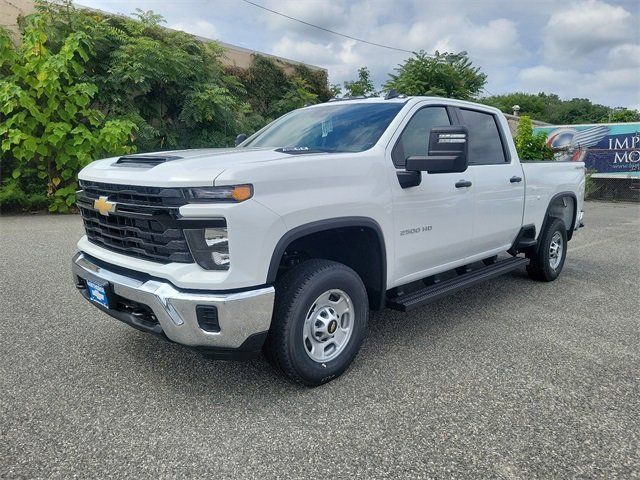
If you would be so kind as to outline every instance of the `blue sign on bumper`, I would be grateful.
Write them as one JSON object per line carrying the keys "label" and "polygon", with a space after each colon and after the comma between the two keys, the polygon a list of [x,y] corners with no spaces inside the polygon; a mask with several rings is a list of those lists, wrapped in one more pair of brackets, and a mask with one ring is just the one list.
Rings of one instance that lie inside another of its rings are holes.
{"label": "blue sign on bumper", "polygon": [[106,308],[109,308],[108,300],[106,291],[106,287],[98,285],[88,280],[87,281],[87,287],[89,295],[90,300]]}

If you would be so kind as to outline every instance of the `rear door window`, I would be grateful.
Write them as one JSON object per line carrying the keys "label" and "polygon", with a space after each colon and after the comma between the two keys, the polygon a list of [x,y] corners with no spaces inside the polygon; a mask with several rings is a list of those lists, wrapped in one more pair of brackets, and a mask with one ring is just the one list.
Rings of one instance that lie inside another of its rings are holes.
{"label": "rear door window", "polygon": [[469,130],[469,165],[480,165],[503,164],[507,162],[503,143],[495,116],[489,113],[466,109],[458,109],[461,122]]}

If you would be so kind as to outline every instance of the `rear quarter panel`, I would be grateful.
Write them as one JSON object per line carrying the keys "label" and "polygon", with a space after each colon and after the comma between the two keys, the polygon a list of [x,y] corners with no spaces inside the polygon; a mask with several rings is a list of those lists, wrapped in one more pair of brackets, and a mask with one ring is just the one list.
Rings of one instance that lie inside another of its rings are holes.
{"label": "rear quarter panel", "polygon": [[[581,211],[583,207],[585,183],[585,167],[583,162],[556,162],[552,161],[534,162],[523,161],[522,165],[525,177],[525,204],[523,225],[535,224],[537,234],[539,234],[550,203],[557,195],[566,193],[575,196],[577,203],[574,214]],[[577,224],[572,226],[576,228]]]}

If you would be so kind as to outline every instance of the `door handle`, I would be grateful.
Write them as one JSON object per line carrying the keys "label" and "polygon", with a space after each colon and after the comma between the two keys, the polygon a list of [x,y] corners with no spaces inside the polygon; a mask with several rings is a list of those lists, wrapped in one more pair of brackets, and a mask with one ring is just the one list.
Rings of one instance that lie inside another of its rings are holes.
{"label": "door handle", "polygon": [[510,178],[510,183],[518,183],[522,181],[522,177],[516,176],[514,176]]}
{"label": "door handle", "polygon": [[470,187],[472,186],[472,182],[471,181],[461,180],[455,183],[455,185],[456,188],[461,188]]}

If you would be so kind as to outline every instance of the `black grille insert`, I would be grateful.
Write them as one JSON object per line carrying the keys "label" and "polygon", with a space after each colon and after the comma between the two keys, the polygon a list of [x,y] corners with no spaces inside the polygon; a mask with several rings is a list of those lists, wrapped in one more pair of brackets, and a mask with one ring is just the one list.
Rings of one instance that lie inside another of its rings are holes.
{"label": "black grille insert", "polygon": [[181,206],[188,203],[186,198],[182,189],[174,188],[151,187],[101,183],[89,181],[80,181],[80,185],[85,196],[91,199],[96,199],[102,196],[108,196],[110,201],[126,204],[149,206]]}
{"label": "black grille insert", "polygon": [[[177,226],[178,206],[186,204],[186,200],[180,189],[167,189],[154,187],[132,186],[81,181],[80,184],[83,189],[78,195],[77,204],[83,219],[87,238],[93,243],[119,253],[144,259],[164,263],[175,262],[190,263],[194,261],[181,228]],[[93,207],[94,201],[101,197],[107,197],[109,201],[117,203],[116,211],[105,216]]]}

